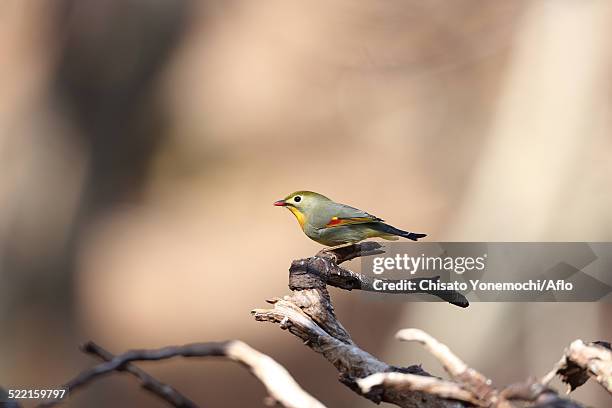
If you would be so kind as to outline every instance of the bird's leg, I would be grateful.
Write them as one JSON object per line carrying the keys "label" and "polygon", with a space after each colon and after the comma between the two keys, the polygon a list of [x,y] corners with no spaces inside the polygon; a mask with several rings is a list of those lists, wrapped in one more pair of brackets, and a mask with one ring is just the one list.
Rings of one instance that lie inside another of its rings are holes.
{"label": "bird's leg", "polygon": [[338,249],[351,246],[355,244],[352,242],[348,242],[350,243],[346,243],[330,247],[325,248],[321,251],[324,252],[333,252]]}

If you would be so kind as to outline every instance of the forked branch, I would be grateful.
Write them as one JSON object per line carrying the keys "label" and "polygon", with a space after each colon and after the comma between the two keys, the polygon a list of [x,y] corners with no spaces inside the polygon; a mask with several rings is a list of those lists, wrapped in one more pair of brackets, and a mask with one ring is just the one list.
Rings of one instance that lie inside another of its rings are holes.
{"label": "forked branch", "polygon": [[[369,278],[338,265],[343,262],[362,256],[382,253],[381,247],[378,243],[367,242],[333,250],[322,251],[310,258],[294,261],[290,269],[289,284],[291,295],[267,300],[274,306],[269,309],[258,309],[251,311],[256,320],[273,322],[302,340],[307,346],[327,359],[340,373],[339,380],[360,395],[377,403],[382,401],[408,408],[464,408],[471,407],[504,408],[522,407],[539,408],[583,408],[580,404],[561,397],[547,385],[555,375],[559,375],[573,390],[592,377],[612,394],[612,353],[609,343],[597,342],[586,344],[580,340],[574,341],[551,371],[540,380],[532,378],[500,389],[495,388],[487,377],[467,365],[445,345],[419,329],[405,329],[397,332],[396,339],[421,343],[442,365],[450,377],[446,380],[431,376],[418,365],[400,367],[386,364],[359,347],[336,317],[327,286],[331,285],[348,290],[372,290],[372,282]],[[191,357],[220,356],[240,363],[248,368],[266,387],[271,402],[289,408],[325,408],[322,404],[300,387],[286,370],[271,358],[253,349],[241,341],[198,343],[147,350],[134,350],[115,356],[91,341],[82,347],[83,351],[105,361],[100,364],[82,372],[62,386],[71,393],[112,372],[126,372],[139,379],[144,388],[175,407],[197,408],[196,404],[174,388],[163,383],[132,363],[138,361],[158,361],[178,356]],[[454,304],[466,307],[468,302],[461,294],[450,291],[429,293]],[[2,406],[21,408],[17,402],[1,402]],[[39,407],[49,407],[61,402],[54,400],[43,403]],[[0,397],[5,398],[7,393],[0,387]]]}
{"label": "forked branch", "polygon": [[[372,282],[369,278],[338,265],[356,257],[382,253],[381,246],[376,243],[368,242],[333,250],[322,251],[313,257],[294,261],[289,271],[289,286],[292,291],[290,295],[269,300],[274,307],[270,309],[256,309],[252,311],[256,320],[273,322],[302,340],[307,346],[327,359],[340,373],[340,381],[359,394],[377,403],[382,401],[409,408],[441,408],[484,407],[511,408],[516,402],[522,406],[547,408],[564,407],[582,407],[578,403],[562,398],[553,390],[548,387],[548,382],[531,379],[511,385],[500,390],[494,387],[489,379],[463,362],[448,347],[422,331],[415,329],[401,330],[396,336],[399,340],[419,342],[439,360],[450,376],[450,380],[444,380],[431,376],[418,365],[399,367],[386,364],[357,346],[336,317],[326,285],[348,290],[359,289],[371,290]],[[607,354],[600,349],[581,363],[601,384],[609,384],[610,378]],[[456,293],[429,293],[452,303],[467,306],[467,300]],[[559,363],[552,375],[562,372],[567,366]]]}
{"label": "forked branch", "polygon": [[[284,368],[270,357],[257,351],[241,341],[226,341],[224,342],[196,343],[179,346],[170,346],[158,349],[148,349],[132,350],[114,357],[103,363],[82,372],[62,386],[70,393],[104,376],[113,372],[126,370],[140,379],[147,390],[159,396],[175,407],[197,407],[197,405],[186,398],[170,387],[162,384],[130,363],[138,361],[155,361],[167,359],[179,356],[186,357],[204,357],[217,356],[226,358],[240,363],[249,369],[265,386],[272,401],[288,408],[324,408],[324,405],[304,391]],[[85,351],[99,356],[106,360],[105,351],[90,344]],[[50,400],[38,406],[41,407],[52,407],[61,401]]]}

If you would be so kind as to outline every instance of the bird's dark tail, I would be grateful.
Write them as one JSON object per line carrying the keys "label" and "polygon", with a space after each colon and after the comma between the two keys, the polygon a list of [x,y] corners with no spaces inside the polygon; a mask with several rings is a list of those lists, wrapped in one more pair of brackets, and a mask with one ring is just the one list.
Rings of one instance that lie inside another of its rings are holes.
{"label": "bird's dark tail", "polygon": [[427,236],[427,234],[422,233],[418,233],[408,232],[407,235],[401,235],[409,239],[414,241],[418,241],[418,239],[423,238]]}
{"label": "bird's dark tail", "polygon": [[413,241],[418,241],[418,239],[428,236],[426,235],[428,234],[410,232],[401,230],[390,225],[380,222],[373,224],[373,228],[378,231],[386,233],[393,235],[400,236],[409,239]]}

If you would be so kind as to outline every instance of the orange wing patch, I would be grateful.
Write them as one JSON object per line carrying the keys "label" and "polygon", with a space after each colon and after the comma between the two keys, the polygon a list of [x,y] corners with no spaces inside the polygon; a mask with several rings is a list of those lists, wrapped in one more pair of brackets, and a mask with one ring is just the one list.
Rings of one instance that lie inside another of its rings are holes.
{"label": "orange wing patch", "polygon": [[336,226],[342,223],[342,220],[337,217],[332,217],[332,218],[326,225],[326,227],[331,227]]}
{"label": "orange wing patch", "polygon": [[365,217],[342,218],[332,217],[330,221],[326,225],[327,228],[331,227],[335,227],[345,225],[365,223],[370,222],[377,221],[377,218]]}

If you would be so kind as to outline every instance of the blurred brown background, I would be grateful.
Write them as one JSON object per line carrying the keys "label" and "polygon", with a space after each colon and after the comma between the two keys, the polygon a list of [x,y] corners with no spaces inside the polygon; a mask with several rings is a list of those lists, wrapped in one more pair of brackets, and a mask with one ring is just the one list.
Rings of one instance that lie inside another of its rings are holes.
{"label": "blurred brown background", "polygon": [[[320,247],[303,236],[291,214],[270,205],[295,189],[311,189],[384,217],[393,224],[428,233],[432,241],[604,241],[612,239],[612,69],[612,1],[560,1],[287,1],[35,0],[3,0],[0,11],[0,385],[33,387],[58,384],[94,362],[76,349],[78,344],[89,338],[114,351],[188,342],[240,338],[283,363],[305,389],[331,407],[373,406],[337,382],[334,368],[273,325],[254,322],[248,311],[265,305],[264,298],[285,294],[290,259],[311,255]],[[446,304],[372,302],[352,293],[332,291],[339,317],[362,347],[387,362],[405,365],[421,361],[432,372],[442,374],[436,362],[416,345],[397,344],[392,335],[402,327],[420,327],[448,344],[464,359],[502,384],[547,372],[573,338],[611,340],[610,304],[473,304],[465,311]],[[206,407],[263,406],[264,388],[240,366],[215,360],[174,361],[143,366]],[[73,396],[66,407],[163,407],[126,375],[114,375]],[[597,407],[610,406],[609,396],[589,383],[574,398]]]}

